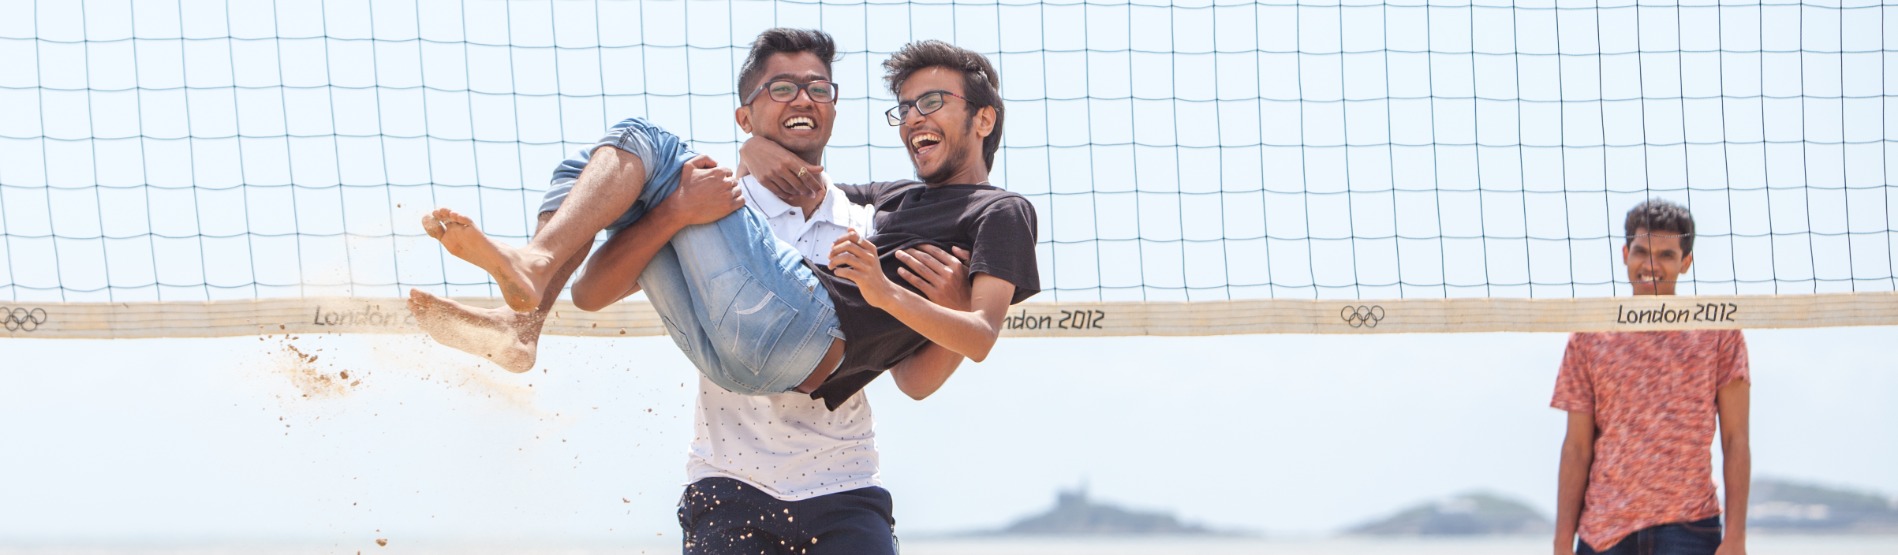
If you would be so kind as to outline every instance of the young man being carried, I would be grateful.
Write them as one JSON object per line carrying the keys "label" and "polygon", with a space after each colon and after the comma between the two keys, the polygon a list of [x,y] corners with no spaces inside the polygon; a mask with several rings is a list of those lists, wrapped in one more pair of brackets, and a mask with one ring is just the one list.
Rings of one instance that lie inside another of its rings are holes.
{"label": "young man being carried", "polygon": [[[1575,333],[1570,338],[1558,377],[1551,406],[1568,412],[1568,428],[1560,458],[1555,554],[1652,555],[1744,555],[1750,464],[1748,438],[1749,366],[1745,341],[1739,330]],[[1686,208],[1663,200],[1648,200],[1631,209],[1624,225],[1627,241],[1622,251],[1629,279],[1636,295],[1673,295],[1677,278],[1691,267],[1694,223]],[[1708,447],[1717,430],[1723,456],[1727,523],[1723,536]]]}
{"label": "young man being carried", "polygon": [[[833,245],[829,268],[808,267],[795,249],[771,237],[768,222],[753,211],[732,212],[743,202],[730,173],[689,150],[677,137],[642,120],[628,120],[594,150],[573,186],[573,209],[558,211],[526,247],[509,247],[483,236],[468,219],[443,208],[424,221],[452,253],[490,272],[513,309],[528,312],[544,301],[551,282],[602,229],[617,229],[575,288],[575,305],[597,309],[643,287],[679,346],[704,376],[726,390],[753,395],[805,390],[835,408],[886,369],[913,363],[936,347],[981,362],[998,340],[1007,307],[1039,292],[1034,209],[1024,197],[988,185],[987,172],[999,143],[1001,113],[997,74],[982,55],[935,41],[908,45],[885,63],[893,92],[906,99],[889,112],[927,184],[910,182],[873,187],[877,236],[847,233]],[[970,305],[966,311],[931,302],[902,276],[897,252],[925,245],[969,251]],[[671,215],[660,203],[677,190],[679,212]],[[952,98],[965,103],[966,110],[940,110]]]}

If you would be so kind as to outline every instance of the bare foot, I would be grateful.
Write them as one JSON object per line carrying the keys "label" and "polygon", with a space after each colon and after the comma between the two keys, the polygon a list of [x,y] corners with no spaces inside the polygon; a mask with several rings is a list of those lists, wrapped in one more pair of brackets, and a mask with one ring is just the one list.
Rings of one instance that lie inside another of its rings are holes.
{"label": "bare foot", "polygon": [[526,248],[511,247],[493,240],[477,229],[469,218],[446,208],[439,208],[423,217],[422,223],[427,234],[441,242],[448,252],[475,265],[490,274],[500,288],[506,304],[516,312],[533,312],[542,301],[541,292],[553,267],[552,257]]}
{"label": "bare foot", "polygon": [[488,309],[473,307],[412,288],[408,306],[419,326],[437,342],[455,349],[491,360],[509,371],[518,373],[530,370],[536,361],[537,343],[544,318],[540,313],[521,313],[502,308]]}

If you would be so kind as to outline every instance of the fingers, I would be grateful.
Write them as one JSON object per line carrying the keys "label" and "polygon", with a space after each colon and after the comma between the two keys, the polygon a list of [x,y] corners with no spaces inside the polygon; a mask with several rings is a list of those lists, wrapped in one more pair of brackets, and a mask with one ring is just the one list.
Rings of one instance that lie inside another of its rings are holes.
{"label": "fingers", "polygon": [[932,255],[925,253],[920,256],[916,254],[916,249],[898,250],[894,256],[915,272],[932,283],[940,280],[940,276],[947,274],[947,268]]}
{"label": "fingers", "polygon": [[815,196],[823,192],[825,188],[822,176],[823,166],[802,166],[802,171],[798,172],[799,180],[804,196]]}
{"label": "fingers", "polygon": [[701,154],[687,161],[687,165],[697,168],[704,169],[714,168],[718,166],[717,162],[707,155]]}
{"label": "fingers", "polygon": [[767,173],[754,175],[760,184],[764,185],[769,192],[780,198],[793,198],[796,196],[795,189],[791,188],[788,182],[782,180],[776,172],[769,172]]}
{"label": "fingers", "polygon": [[865,240],[853,239],[851,232],[847,232],[845,236],[840,238],[833,244],[830,256],[831,266],[835,268],[843,266],[857,266],[868,269],[874,269],[879,267],[874,245]]}
{"label": "fingers", "polygon": [[952,246],[952,252],[958,260],[966,264],[971,259],[972,255],[969,251],[959,246]]}
{"label": "fingers", "polygon": [[[928,255],[934,262],[942,267],[948,268],[962,263],[967,257],[956,257],[934,245],[922,245],[916,249]],[[961,247],[954,247],[958,249]]]}
{"label": "fingers", "polygon": [[[899,250],[892,255],[903,263],[904,267],[898,267],[899,275],[907,276],[914,275],[928,282],[934,282],[938,272],[927,263],[907,250]],[[916,280],[910,281],[917,284]]]}
{"label": "fingers", "polygon": [[927,292],[932,290],[933,283],[922,278],[913,273],[908,268],[898,268],[898,275],[919,290]]}

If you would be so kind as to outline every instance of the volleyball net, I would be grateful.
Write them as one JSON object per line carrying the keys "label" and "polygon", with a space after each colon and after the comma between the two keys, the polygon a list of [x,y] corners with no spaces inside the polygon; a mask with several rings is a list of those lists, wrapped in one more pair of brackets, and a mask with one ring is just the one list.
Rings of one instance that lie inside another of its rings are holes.
{"label": "volleyball net", "polygon": [[[445,254],[417,223],[427,209],[453,206],[505,241],[525,242],[553,167],[620,119],[643,115],[728,165],[745,136],[733,122],[736,72],[757,32],[775,26],[823,28],[840,42],[833,74],[843,93],[825,167],[839,183],[913,176],[897,133],[880,116],[892,104],[879,63],[906,42],[935,38],[985,53],[999,68],[1008,117],[994,181],[1035,203],[1044,294],[1009,312],[1011,335],[1082,335],[1535,331],[1898,325],[1892,150],[1895,11],[1878,2],[1383,1],[1137,3],[1053,2],[619,2],[584,0],[207,1],[7,0],[0,2],[0,309],[7,337],[198,337],[280,332],[410,332],[401,299],[410,288],[498,305],[486,274]],[[1632,297],[1621,258],[1625,211],[1653,197],[1687,205],[1698,222],[1691,267],[1676,298]],[[652,335],[664,332],[638,297],[603,312],[557,309],[549,334]]]}

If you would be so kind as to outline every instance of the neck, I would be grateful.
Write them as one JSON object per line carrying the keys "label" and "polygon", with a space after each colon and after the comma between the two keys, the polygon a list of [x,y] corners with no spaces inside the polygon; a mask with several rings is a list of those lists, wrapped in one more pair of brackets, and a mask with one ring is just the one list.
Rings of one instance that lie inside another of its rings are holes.
{"label": "neck", "polygon": [[822,148],[811,152],[793,152],[793,154],[806,163],[812,165],[821,165],[822,157]]}
{"label": "neck", "polygon": [[809,221],[813,216],[827,194],[826,190],[815,195],[790,199],[779,197],[782,200],[800,209],[805,221]]}
{"label": "neck", "polygon": [[978,158],[967,162],[962,167],[940,182],[932,182],[926,184],[932,187],[955,184],[988,184],[991,180],[985,164]]}

